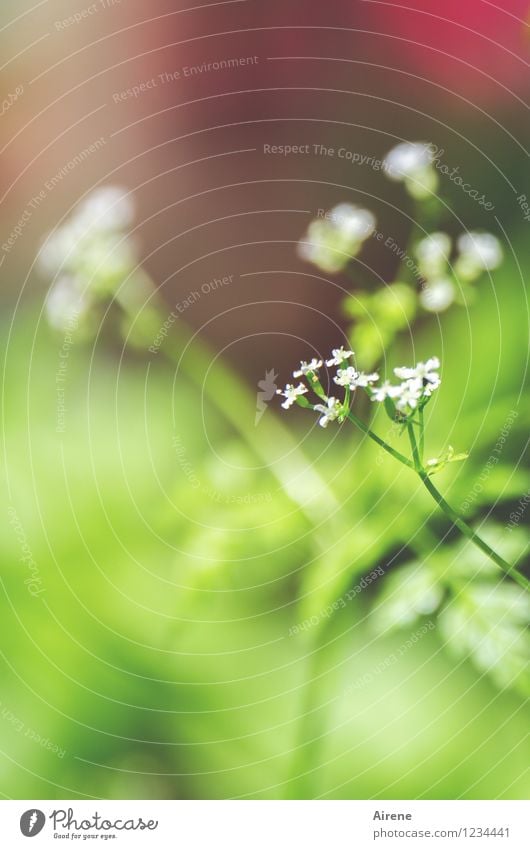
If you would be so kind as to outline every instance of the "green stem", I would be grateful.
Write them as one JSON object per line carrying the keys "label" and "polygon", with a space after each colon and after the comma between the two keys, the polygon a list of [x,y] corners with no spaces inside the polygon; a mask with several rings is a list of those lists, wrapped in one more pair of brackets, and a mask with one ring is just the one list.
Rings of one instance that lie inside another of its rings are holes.
{"label": "green stem", "polygon": [[530,591],[530,581],[513,566],[506,561],[487,544],[459,515],[448,503],[434,485],[428,474],[423,469],[419,475],[425,487],[443,511],[459,530],[465,536],[487,555],[506,575],[511,577],[525,590]]}
{"label": "green stem", "polygon": [[419,451],[420,461],[423,465],[424,453],[424,409],[422,405],[419,410]]}
{"label": "green stem", "polygon": [[525,590],[530,591],[530,581],[513,566],[506,561],[485,542],[462,518],[443,497],[433,483],[430,477],[419,460],[419,454],[413,425],[408,423],[408,432],[417,472],[424,486],[446,515],[461,532],[465,536],[491,559],[506,575],[511,577]]}
{"label": "green stem", "polygon": [[413,423],[408,421],[407,425],[407,429],[411,445],[415,471],[419,473],[421,471],[422,467],[419,451],[415,436]]}
{"label": "green stem", "polygon": [[409,459],[389,445],[376,434],[350,411],[346,417],[388,453],[400,462],[413,470],[415,468]]}
{"label": "green stem", "polygon": [[307,643],[302,687],[299,703],[299,715],[296,721],[293,749],[288,770],[285,799],[313,799],[316,791],[315,780],[317,776],[321,746],[325,732],[322,720],[322,708],[319,703],[320,681],[323,674],[321,668],[325,643],[323,635],[326,629],[325,624],[315,626],[315,633]]}

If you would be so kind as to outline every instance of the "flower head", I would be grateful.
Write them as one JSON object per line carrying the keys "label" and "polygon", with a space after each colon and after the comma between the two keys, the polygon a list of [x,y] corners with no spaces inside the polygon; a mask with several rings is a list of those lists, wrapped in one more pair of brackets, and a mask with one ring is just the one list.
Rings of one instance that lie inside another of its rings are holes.
{"label": "flower head", "polygon": [[326,405],[320,404],[314,405],[313,409],[322,414],[322,415],[318,423],[323,428],[327,427],[328,423],[336,420],[344,412],[342,404],[334,397],[328,397]]}
{"label": "flower head", "polygon": [[348,387],[352,389],[359,387],[365,388],[379,379],[379,375],[377,373],[367,374],[358,371],[352,366],[348,366],[347,368],[339,370],[333,379],[336,384],[343,387]]}
{"label": "flower head", "polygon": [[398,385],[392,385],[387,381],[379,386],[372,388],[371,399],[378,402],[383,402],[388,398],[394,400],[397,410],[404,415],[409,415],[419,404],[424,405],[433,392],[441,383],[437,370],[440,365],[438,358],[433,357],[424,362],[419,362],[415,367],[396,367],[393,372],[403,381]]}
{"label": "flower head", "polygon": [[419,362],[415,367],[398,367],[393,370],[396,376],[404,380],[413,379],[420,379],[424,384],[430,384],[436,387],[440,384],[440,378],[436,370],[440,368],[440,363],[438,357],[433,357],[424,362]]}
{"label": "flower head", "polygon": [[416,378],[407,380],[401,384],[399,395],[396,396],[396,408],[402,412],[405,412],[409,410],[413,410],[417,407],[418,403],[422,396],[423,392],[423,385],[421,380]]}
{"label": "flower head", "polygon": [[114,297],[126,280],[128,289],[121,292],[120,303],[123,308],[128,294],[139,289],[147,291],[149,286],[146,277],[135,273],[138,262],[136,245],[126,232],[134,218],[134,204],[124,189],[116,186],[109,186],[95,190],[77,206],[65,222],[48,235],[39,251],[38,264],[43,274],[57,276],[47,299],[46,310],[50,322],[55,328],[64,327],[73,303],[79,320],[90,313],[93,306],[104,299]]}
{"label": "flower head", "polygon": [[322,360],[318,360],[314,357],[310,362],[302,361],[299,369],[293,372],[293,377],[298,378],[306,375],[310,373],[314,373],[320,369],[323,364]]}
{"label": "flower head", "polygon": [[277,390],[276,393],[283,396],[286,400],[280,405],[285,409],[289,409],[297,400],[300,396],[307,393],[309,389],[303,384],[301,383],[297,386],[287,384],[284,390]]}
{"label": "flower head", "polygon": [[345,350],[342,345],[340,348],[332,350],[332,357],[326,361],[326,365],[330,367],[334,365],[340,366],[343,362],[347,360],[354,355],[354,352],[350,350]]}

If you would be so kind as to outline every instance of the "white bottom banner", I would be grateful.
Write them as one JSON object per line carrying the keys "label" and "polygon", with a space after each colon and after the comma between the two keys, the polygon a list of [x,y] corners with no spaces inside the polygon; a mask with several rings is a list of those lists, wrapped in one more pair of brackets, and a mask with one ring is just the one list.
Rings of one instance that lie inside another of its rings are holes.
{"label": "white bottom banner", "polygon": [[530,804],[523,801],[388,801],[382,803],[367,801],[149,801],[0,801],[1,846],[7,849],[20,846],[49,847],[70,843],[127,847],[188,847],[230,849],[276,849],[293,846],[303,849],[318,849],[335,844],[354,849],[369,847],[440,847],[460,846],[493,849],[528,849],[530,845]]}

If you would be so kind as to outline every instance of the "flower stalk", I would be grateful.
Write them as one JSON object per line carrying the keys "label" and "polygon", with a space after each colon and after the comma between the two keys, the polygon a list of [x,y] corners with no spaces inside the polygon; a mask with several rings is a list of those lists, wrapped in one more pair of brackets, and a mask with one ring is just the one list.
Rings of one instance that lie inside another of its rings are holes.
{"label": "flower stalk", "polygon": [[[451,446],[441,457],[424,461],[425,431],[424,408],[441,382],[438,372],[440,364],[436,356],[411,368],[403,367],[394,369],[395,375],[403,381],[398,385],[385,382],[377,386],[378,374],[365,374],[357,370],[352,363],[353,352],[342,348],[333,350],[331,358],[325,362],[328,367],[336,366],[338,370],[332,382],[345,389],[343,401],[323,395],[322,384],[316,374],[322,363],[312,363],[313,368],[305,374],[303,369],[294,374],[306,377],[310,389],[318,388],[318,398],[325,403],[311,404],[307,397],[307,387],[301,382],[295,390],[289,383],[285,389],[277,391],[286,399],[282,405],[286,409],[295,404],[319,412],[319,425],[325,428],[331,422],[348,420],[401,464],[416,472],[422,483],[438,506],[459,531],[493,561],[505,575],[518,583],[524,589],[530,592],[530,582],[516,566],[510,564],[485,542],[445,499],[432,482],[431,476],[450,463],[466,459],[467,454],[455,454]],[[373,402],[383,403],[387,414],[407,432],[411,450],[411,458],[407,457],[381,438],[350,409],[357,389],[365,390]]]}

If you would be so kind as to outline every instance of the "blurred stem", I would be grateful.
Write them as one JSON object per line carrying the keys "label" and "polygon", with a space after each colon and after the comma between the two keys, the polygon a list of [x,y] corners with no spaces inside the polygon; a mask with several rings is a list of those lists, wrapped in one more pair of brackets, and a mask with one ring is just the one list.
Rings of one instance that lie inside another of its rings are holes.
{"label": "blurred stem", "polygon": [[[340,506],[333,491],[308,460],[287,428],[273,415],[266,415],[260,420],[259,428],[246,421],[242,411],[255,408],[255,397],[243,380],[219,358],[208,380],[203,380],[215,359],[215,355],[202,340],[194,345],[192,354],[186,355],[186,349],[193,338],[188,328],[179,320],[177,332],[166,337],[158,351],[191,382],[200,387],[211,404],[218,409],[274,477],[283,489],[313,523],[318,519],[319,523],[336,512]],[[158,305],[140,328],[143,344],[150,345],[165,321]],[[131,320],[136,321],[138,311],[130,310]],[[326,540],[321,539],[325,549]]]}
{"label": "blurred stem", "polygon": [[304,676],[298,718],[296,722],[294,743],[289,768],[285,799],[313,799],[315,795],[314,780],[320,764],[319,754],[324,732],[322,725],[322,707],[318,703],[318,694],[320,693],[321,663],[324,651],[324,641],[322,635],[328,622],[315,626],[315,632],[307,647]]}

